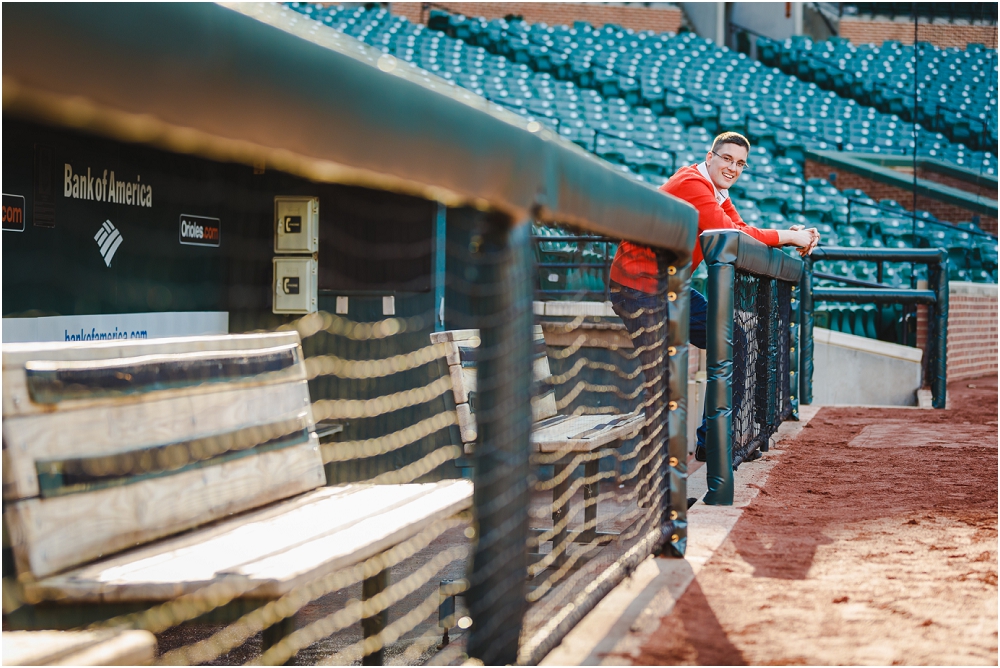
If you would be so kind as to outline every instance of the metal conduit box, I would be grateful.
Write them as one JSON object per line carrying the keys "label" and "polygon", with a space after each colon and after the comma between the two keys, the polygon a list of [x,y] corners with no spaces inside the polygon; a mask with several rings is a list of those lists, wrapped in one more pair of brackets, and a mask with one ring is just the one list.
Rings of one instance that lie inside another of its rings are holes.
{"label": "metal conduit box", "polygon": [[318,304],[317,289],[317,260],[310,257],[274,257],[273,262],[273,314],[301,314],[315,312]]}
{"label": "metal conduit box", "polygon": [[281,253],[318,253],[319,201],[318,197],[275,196],[275,232],[274,251]]}

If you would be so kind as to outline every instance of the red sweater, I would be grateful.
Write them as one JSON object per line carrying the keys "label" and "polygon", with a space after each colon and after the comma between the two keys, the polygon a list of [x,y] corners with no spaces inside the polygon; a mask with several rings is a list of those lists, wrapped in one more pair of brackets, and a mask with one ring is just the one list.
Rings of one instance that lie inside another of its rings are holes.
{"label": "red sweater", "polygon": [[[728,197],[720,206],[716,199],[714,187],[693,165],[684,167],[677,171],[659,190],[679,198],[693,205],[699,212],[698,224],[699,236],[704,231],[718,229],[737,229],[770,246],[779,246],[778,230],[763,230],[745,224]],[[654,293],[658,291],[657,279],[658,271],[654,253],[650,247],[622,240],[611,267],[610,278],[620,284],[647,293]],[[692,271],[697,268],[703,259],[701,247],[696,239],[692,255]]]}

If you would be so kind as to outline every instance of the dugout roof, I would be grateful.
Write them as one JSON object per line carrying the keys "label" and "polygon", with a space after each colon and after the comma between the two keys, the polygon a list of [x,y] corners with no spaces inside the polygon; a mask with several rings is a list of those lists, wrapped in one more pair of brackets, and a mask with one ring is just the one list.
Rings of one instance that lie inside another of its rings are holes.
{"label": "dugout roof", "polygon": [[9,114],[220,161],[255,163],[318,181],[344,183],[418,195],[450,204],[500,210],[519,221],[567,222],[600,233],[675,249],[693,249],[698,215],[691,206],[631,179],[558,136],[460,88],[276,4],[221,5],[201,3],[141,4],[8,4],[3,25],[3,109]]}

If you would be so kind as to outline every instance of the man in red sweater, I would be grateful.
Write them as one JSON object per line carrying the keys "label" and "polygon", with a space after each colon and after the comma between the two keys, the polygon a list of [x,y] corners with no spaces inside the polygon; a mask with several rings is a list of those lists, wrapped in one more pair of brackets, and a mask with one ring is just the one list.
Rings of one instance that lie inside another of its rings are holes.
{"label": "man in red sweater", "polygon": [[[661,420],[662,407],[654,407],[659,396],[665,396],[666,379],[662,369],[664,333],[661,323],[665,320],[665,293],[666,263],[659,259],[655,249],[623,240],[619,246],[610,271],[610,293],[613,309],[623,320],[639,353],[645,375],[647,423],[653,424]],[[716,137],[704,163],[680,168],[660,189],[693,205],[699,212],[699,235],[706,230],[737,229],[770,246],[795,245],[801,255],[809,254],[820,240],[816,228],[806,229],[799,224],[787,230],[765,230],[746,225],[732,203],[728,191],[747,167],[750,144],[744,136],[734,132],[726,132]],[[707,303],[704,296],[692,289],[690,309],[690,342],[697,347],[705,349]],[[704,461],[705,422],[698,430],[696,458]],[[700,245],[696,240],[692,253],[692,272],[704,260]],[[653,369],[661,369],[660,373],[649,373]]]}

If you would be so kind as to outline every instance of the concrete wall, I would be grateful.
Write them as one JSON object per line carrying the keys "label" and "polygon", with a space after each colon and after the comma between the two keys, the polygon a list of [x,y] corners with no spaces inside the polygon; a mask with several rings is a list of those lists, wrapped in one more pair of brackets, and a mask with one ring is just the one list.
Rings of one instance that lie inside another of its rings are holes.
{"label": "concrete wall", "polygon": [[694,32],[700,36],[720,44],[725,44],[725,2],[686,2],[680,4]]}
{"label": "concrete wall", "polygon": [[916,393],[921,383],[921,350],[820,328],[814,328],[814,341],[813,405],[845,404],[858,405],[888,405],[917,406]]}
{"label": "concrete wall", "polygon": [[776,40],[783,40],[802,33],[803,18],[802,9],[802,3],[756,2],[737,2],[730,6],[730,19],[731,23]]}

